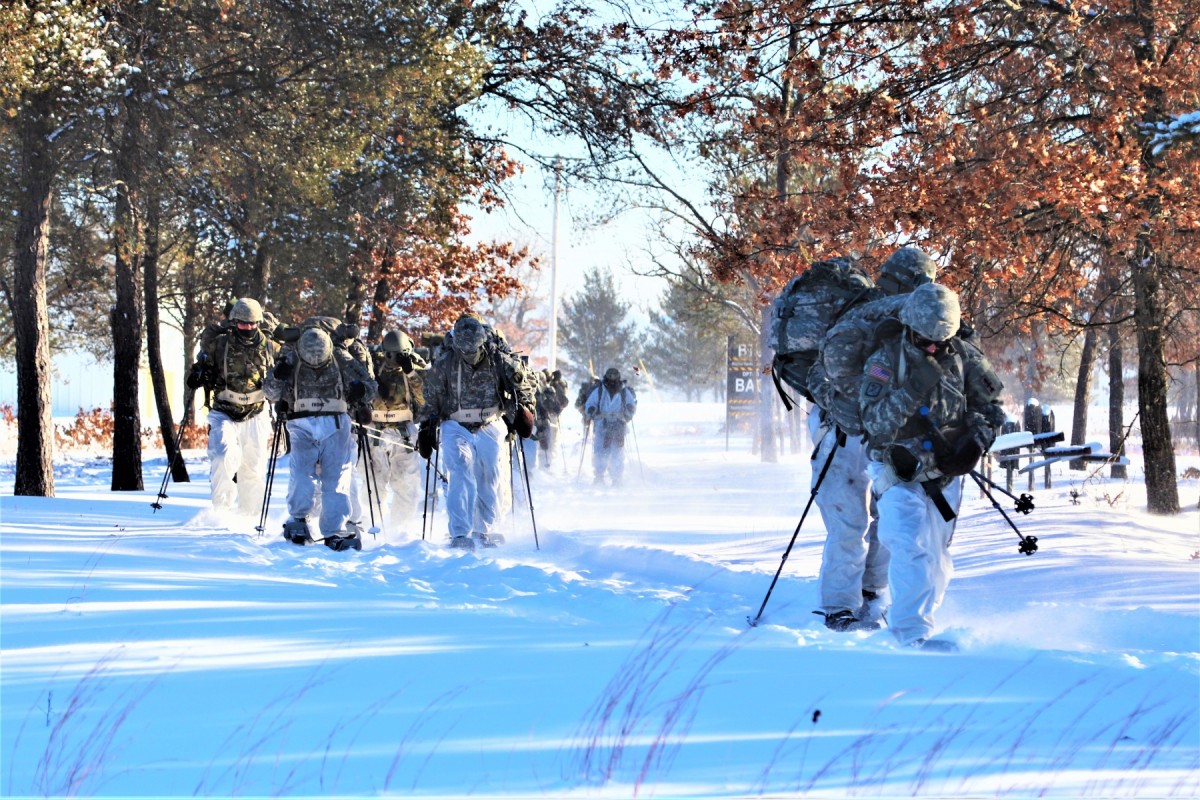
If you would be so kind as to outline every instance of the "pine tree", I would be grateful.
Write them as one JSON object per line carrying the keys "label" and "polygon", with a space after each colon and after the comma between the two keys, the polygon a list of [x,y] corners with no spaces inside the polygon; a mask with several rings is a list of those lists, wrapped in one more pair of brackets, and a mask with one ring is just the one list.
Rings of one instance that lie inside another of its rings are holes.
{"label": "pine tree", "polygon": [[683,281],[671,281],[659,301],[660,311],[651,312],[645,347],[645,356],[648,370],[660,386],[681,390],[688,400],[698,399],[705,389],[718,389],[725,372],[727,332],[732,326],[728,312],[724,314]]}
{"label": "pine tree", "polygon": [[625,377],[631,372],[640,354],[641,344],[635,323],[627,320],[630,305],[619,297],[611,270],[592,269],[586,274],[584,287],[577,293],[564,301],[562,313],[559,320],[559,343],[576,376],[584,380],[592,374],[601,374],[609,367],[616,366]]}

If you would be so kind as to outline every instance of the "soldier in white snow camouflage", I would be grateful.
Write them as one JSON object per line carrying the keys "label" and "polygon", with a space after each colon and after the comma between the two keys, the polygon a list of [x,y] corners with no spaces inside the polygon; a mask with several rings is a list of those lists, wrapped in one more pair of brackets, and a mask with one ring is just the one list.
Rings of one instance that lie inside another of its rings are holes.
{"label": "soldier in white snow camouflage", "polygon": [[948,548],[961,495],[961,479],[990,446],[1005,416],[998,399],[1003,386],[980,353],[968,354],[970,345],[956,335],[962,323],[957,295],[946,287],[930,283],[912,291],[902,308],[892,336],[888,336],[866,361],[860,392],[861,416],[869,438],[869,470],[879,515],[879,539],[890,553],[889,582],[892,598],[889,627],[901,644],[934,649],[954,649],[952,643],[931,639],[934,628],[933,615],[943,599],[953,567]]}
{"label": "soldier in white snow camouflage", "polygon": [[415,352],[411,339],[401,331],[390,331],[384,337],[375,361],[378,392],[372,408],[372,427],[378,432],[371,444],[372,466],[389,533],[399,534],[414,516],[421,491],[419,455],[416,451],[416,421],[419,417],[423,403],[423,377],[429,365]]}
{"label": "soldier in white snow camouflage", "polygon": [[[829,628],[842,631],[878,627],[879,605],[870,605],[883,596],[887,586],[888,552],[878,542],[876,515],[871,497],[867,455],[862,440],[863,428],[859,413],[859,389],[864,361],[874,348],[876,327],[886,319],[896,320],[909,292],[935,279],[936,263],[916,247],[904,247],[892,254],[880,268],[877,284],[888,295],[851,308],[829,329],[821,343],[820,354],[810,373],[809,386],[822,413],[808,417],[813,440],[818,443],[814,456],[813,484],[820,473],[815,465],[822,465],[833,455],[815,502],[821,512],[827,533],[819,576],[821,611]],[[839,448],[839,431],[844,435]]]}
{"label": "soldier in white snow camouflage", "polygon": [[446,500],[452,547],[473,548],[476,541],[485,547],[494,544],[493,533],[499,514],[499,490],[509,428],[524,440],[533,434],[535,396],[524,364],[497,341],[496,335],[473,313],[460,316],[424,380],[425,403],[418,439],[418,450],[427,460],[437,447],[449,478]]}
{"label": "soldier in white snow camouflage", "polygon": [[265,382],[265,394],[287,418],[287,426],[291,443],[288,506],[290,518],[284,527],[284,537],[297,544],[315,542],[307,519],[313,510],[316,487],[321,486],[320,538],[333,549],[361,548],[361,539],[346,526],[350,515],[350,493],[355,451],[350,415],[359,416],[375,396],[377,386],[365,367],[342,348],[334,346],[328,334],[320,328],[309,328],[300,335],[292,352],[285,354]]}
{"label": "soldier in white snow camouflage", "polygon": [[263,386],[266,377],[274,362],[276,346],[262,332],[264,313],[259,302],[250,298],[241,298],[231,306],[226,325],[215,327],[211,335],[202,337],[201,352],[187,379],[188,386],[194,389],[204,388],[210,407],[208,418],[211,499],[215,509],[236,510],[243,515],[254,515],[261,509],[270,426]]}
{"label": "soldier in white snow camouflage", "polygon": [[585,418],[594,426],[593,453],[594,482],[602,485],[606,472],[614,487],[621,483],[625,457],[625,444],[627,429],[637,410],[637,398],[635,392],[625,384],[617,368],[611,366],[605,373],[601,384],[592,391],[585,403]]}

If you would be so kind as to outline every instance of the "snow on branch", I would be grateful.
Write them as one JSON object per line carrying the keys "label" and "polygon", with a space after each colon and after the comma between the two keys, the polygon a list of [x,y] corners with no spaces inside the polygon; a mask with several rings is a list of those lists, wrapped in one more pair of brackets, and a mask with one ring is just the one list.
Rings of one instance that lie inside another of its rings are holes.
{"label": "snow on branch", "polygon": [[1143,123],[1141,127],[1144,135],[1148,136],[1153,153],[1157,155],[1172,147],[1187,142],[1195,142],[1200,141],[1200,110],[1152,123]]}

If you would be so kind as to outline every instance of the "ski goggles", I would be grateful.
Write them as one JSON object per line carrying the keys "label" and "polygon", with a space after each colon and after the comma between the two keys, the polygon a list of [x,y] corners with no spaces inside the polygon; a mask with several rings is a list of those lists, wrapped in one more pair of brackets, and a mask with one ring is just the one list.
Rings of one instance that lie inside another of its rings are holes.
{"label": "ski goggles", "polygon": [[949,340],[932,340],[920,335],[910,329],[909,334],[911,343],[918,349],[930,354],[940,353],[946,349],[950,344]]}

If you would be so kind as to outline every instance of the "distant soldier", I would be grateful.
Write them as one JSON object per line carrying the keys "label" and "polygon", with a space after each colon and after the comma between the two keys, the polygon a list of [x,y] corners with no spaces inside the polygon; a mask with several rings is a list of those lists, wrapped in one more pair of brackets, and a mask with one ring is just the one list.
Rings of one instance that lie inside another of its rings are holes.
{"label": "distant soldier", "polygon": [[558,439],[560,414],[568,407],[570,402],[567,392],[567,385],[560,370],[551,371],[547,368],[543,373],[543,381],[537,397],[537,433],[541,465],[546,469],[550,469]]}
{"label": "distant soldier", "polygon": [[187,385],[194,389],[204,389],[208,408],[208,449],[211,497],[214,508],[221,511],[234,510],[249,517],[261,511],[264,492],[264,480],[271,426],[263,390],[264,379],[274,363],[275,346],[259,329],[265,319],[261,305],[253,298],[241,298],[230,307],[227,321],[203,338],[201,351],[187,378]]}
{"label": "distant soldier", "polygon": [[637,411],[637,398],[633,390],[625,385],[617,368],[611,366],[605,373],[602,383],[592,391],[585,402],[585,418],[594,425],[593,457],[594,479],[595,484],[602,484],[606,472],[610,477],[613,486],[619,485],[622,479],[624,464],[624,451],[627,428]]}

